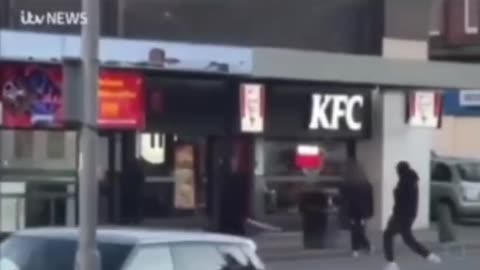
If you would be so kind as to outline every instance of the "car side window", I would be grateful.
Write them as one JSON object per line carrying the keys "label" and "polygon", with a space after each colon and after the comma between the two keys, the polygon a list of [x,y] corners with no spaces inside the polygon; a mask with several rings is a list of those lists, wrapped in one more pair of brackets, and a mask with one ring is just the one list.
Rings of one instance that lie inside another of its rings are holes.
{"label": "car side window", "polygon": [[253,251],[248,253],[249,248],[245,246],[237,244],[231,244],[225,245],[221,244],[223,245],[218,245],[218,249],[223,257],[224,259],[224,263],[225,267],[222,269],[237,270],[263,270],[264,266]]}
{"label": "car side window", "polygon": [[128,260],[124,270],[174,270],[172,255],[169,247],[164,245],[151,245],[153,246],[138,247],[130,259]]}
{"label": "car side window", "polygon": [[452,179],[452,173],[450,168],[447,164],[439,162],[433,165],[432,176],[432,180],[438,182],[450,182]]}
{"label": "car side window", "polygon": [[224,260],[225,265],[225,269],[234,270],[240,270],[253,269],[255,268],[250,268],[248,267],[252,265],[248,258],[239,245],[220,245],[219,244],[218,249]]}
{"label": "car side window", "polygon": [[224,259],[219,251],[214,244],[206,243],[183,243],[179,244],[175,244],[171,245],[173,258],[175,267],[175,270],[223,270],[225,266]]}
{"label": "car side window", "polygon": [[256,270],[265,270],[265,266],[263,262],[258,255],[254,249],[248,246],[242,246],[242,250],[244,251],[247,256],[249,260],[254,266]]}

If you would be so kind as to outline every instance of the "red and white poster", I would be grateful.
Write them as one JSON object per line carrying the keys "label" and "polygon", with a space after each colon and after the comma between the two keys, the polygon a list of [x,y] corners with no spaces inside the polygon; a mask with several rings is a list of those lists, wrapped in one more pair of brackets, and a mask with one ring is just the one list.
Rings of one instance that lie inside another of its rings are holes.
{"label": "red and white poster", "polygon": [[319,172],[323,170],[325,166],[326,154],[325,150],[320,147],[321,146],[315,145],[298,145],[296,150],[295,163],[298,168],[305,172],[314,171]]}
{"label": "red and white poster", "polygon": [[142,130],[145,126],[144,94],[143,75],[130,71],[115,71],[109,70],[101,72],[99,82],[99,102],[98,123],[100,128],[109,129],[131,129]]}
{"label": "red and white poster", "polygon": [[408,93],[408,106],[407,121],[410,126],[417,127],[435,128],[439,128],[441,124],[442,108],[442,96],[440,92],[436,91],[414,91]]}
{"label": "red and white poster", "polygon": [[240,111],[241,131],[248,133],[260,133],[264,131],[264,126],[265,118],[264,120],[265,110],[265,89],[262,84],[254,83],[243,83],[240,88]]}
{"label": "red and white poster", "polygon": [[195,173],[194,162],[195,164],[194,150],[193,146],[188,144],[176,146],[175,151],[175,160],[174,177],[175,181],[174,190],[175,194],[174,201],[175,208],[180,209],[192,209],[196,207],[195,186]]}
{"label": "red and white poster", "polygon": [[62,81],[62,70],[60,66],[18,63],[0,65],[0,113],[1,119],[0,123],[5,127],[10,128],[53,128],[62,126],[64,118],[64,111]]}

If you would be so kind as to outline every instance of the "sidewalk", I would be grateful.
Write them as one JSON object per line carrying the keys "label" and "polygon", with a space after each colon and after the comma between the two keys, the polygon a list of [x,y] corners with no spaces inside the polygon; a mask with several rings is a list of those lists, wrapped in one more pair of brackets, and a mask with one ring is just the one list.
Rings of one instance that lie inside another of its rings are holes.
{"label": "sidewalk", "polygon": [[[338,248],[322,250],[304,250],[302,243],[302,234],[298,232],[267,233],[255,236],[254,239],[258,245],[259,253],[265,261],[298,260],[309,259],[313,259],[325,257],[337,257],[350,256],[350,236],[348,231],[342,231],[338,240]],[[438,236],[435,227],[427,230],[417,231],[414,233],[417,239],[433,250],[438,251],[444,251],[448,248],[460,250],[465,249],[480,249],[480,226],[456,226],[457,238],[457,242],[450,245],[440,244],[438,240]],[[382,253],[382,233],[378,231],[370,231],[369,235],[376,253]],[[406,247],[402,242],[401,237],[397,237],[396,242],[397,249],[405,249]]]}

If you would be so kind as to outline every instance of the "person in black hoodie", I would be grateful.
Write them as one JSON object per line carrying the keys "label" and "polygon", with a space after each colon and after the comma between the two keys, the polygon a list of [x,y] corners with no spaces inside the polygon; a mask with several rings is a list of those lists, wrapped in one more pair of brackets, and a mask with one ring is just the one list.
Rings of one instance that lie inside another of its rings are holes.
{"label": "person in black hoodie", "polygon": [[416,240],[412,232],[412,227],[417,215],[418,209],[419,193],[418,184],[419,178],[416,172],[410,167],[409,163],[405,161],[402,161],[397,164],[396,168],[399,180],[394,192],[394,204],[393,213],[389,221],[386,229],[384,233],[384,255],[388,263],[386,269],[391,270],[395,270],[399,269],[394,259],[393,239],[396,234],[400,234],[402,237],[406,245],[413,251],[419,255],[434,263],[440,263],[441,259],[435,254],[429,251],[421,244]]}
{"label": "person in black hoodie", "polygon": [[366,234],[366,226],[367,220],[373,216],[373,189],[364,172],[356,161],[351,161],[347,163],[345,174],[345,181],[342,187],[343,204],[345,216],[347,219],[351,234],[351,242],[353,254],[353,257],[358,257],[360,250],[366,250],[371,252],[373,248]]}
{"label": "person in black hoodie", "polygon": [[143,215],[143,192],[145,181],[144,162],[142,158],[137,158],[132,160],[123,175],[122,188],[122,199],[124,204],[123,209],[125,212],[125,222],[128,224],[134,224],[138,225],[142,221]]}

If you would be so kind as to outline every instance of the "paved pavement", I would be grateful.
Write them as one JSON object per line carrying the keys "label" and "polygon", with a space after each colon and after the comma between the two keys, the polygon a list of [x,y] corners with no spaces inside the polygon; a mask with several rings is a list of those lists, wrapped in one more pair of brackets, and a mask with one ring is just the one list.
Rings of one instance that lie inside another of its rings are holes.
{"label": "paved pavement", "polygon": [[[372,256],[367,256],[356,259],[349,257],[322,258],[285,261],[267,262],[267,269],[274,270],[289,270],[293,269],[310,270],[378,270],[383,270],[385,263],[381,255],[374,255]],[[451,252],[447,253],[445,252],[439,253],[443,259],[443,264],[432,264],[408,252],[400,252],[397,257],[397,260],[400,270],[450,270],[454,269],[465,270],[475,270],[479,269],[480,261],[480,250],[470,251],[465,254]]]}
{"label": "paved pavement", "polygon": [[[285,261],[309,259],[315,258],[348,257],[350,253],[349,233],[343,230],[338,237],[338,245],[334,248],[323,250],[304,250],[302,243],[302,234],[298,232],[276,233],[268,233],[259,235],[254,238],[258,246],[260,254],[265,261]],[[458,241],[451,246],[447,246],[438,242],[438,236],[435,228],[414,232],[418,240],[423,243],[431,249],[441,252],[447,248],[458,249],[480,249],[480,226],[458,226],[456,229]],[[382,233],[377,231],[369,233],[372,242],[376,249],[379,255],[382,251]],[[396,243],[397,248],[405,251],[406,247],[398,236]]]}

